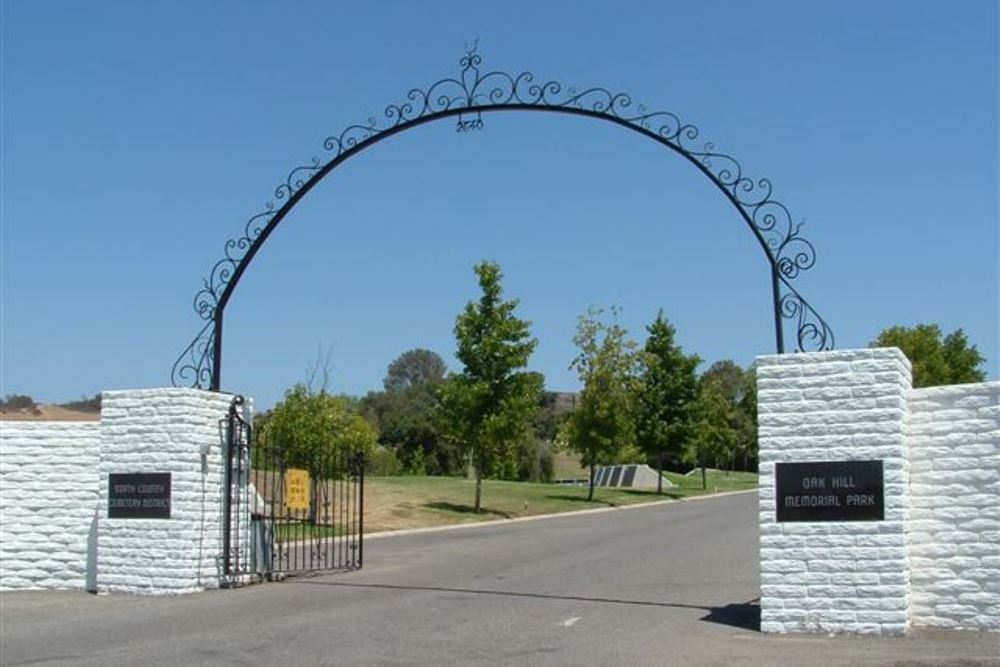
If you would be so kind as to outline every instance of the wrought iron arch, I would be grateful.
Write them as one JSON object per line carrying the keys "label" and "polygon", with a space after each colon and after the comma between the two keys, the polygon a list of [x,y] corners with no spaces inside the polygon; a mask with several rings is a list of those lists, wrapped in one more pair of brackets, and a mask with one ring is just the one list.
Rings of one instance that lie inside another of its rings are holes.
{"label": "wrought iron arch", "polygon": [[172,384],[220,390],[223,313],[243,273],[273,230],[313,187],[339,165],[366,148],[403,131],[430,122],[458,116],[457,132],[480,130],[484,114],[502,111],[535,111],[567,114],[604,120],[642,134],[681,155],[709,178],[740,214],[762,248],[770,265],[776,352],[785,353],[783,319],[795,321],[797,351],[833,349],[834,340],[831,328],[790,282],[816,264],[815,247],[800,235],[801,223],[795,223],[789,210],[774,197],[770,179],[749,177],[733,156],[717,151],[711,142],[699,143],[699,129],[669,111],[648,111],[644,104],[634,105],[630,95],[600,87],[582,89],[566,88],[556,80],[538,82],[531,72],[512,73],[482,69],[482,57],[474,47],[461,58],[459,75],[438,80],[426,89],[411,88],[404,101],[386,106],[383,121],[370,116],[367,123],[350,125],[337,134],[328,136],[323,143],[325,158],[313,157],[310,164],[294,168],[274,192],[274,200],[247,221],[241,235],[226,242],[223,257],[214,265],[194,299],[194,309],[205,324],[172,366]]}

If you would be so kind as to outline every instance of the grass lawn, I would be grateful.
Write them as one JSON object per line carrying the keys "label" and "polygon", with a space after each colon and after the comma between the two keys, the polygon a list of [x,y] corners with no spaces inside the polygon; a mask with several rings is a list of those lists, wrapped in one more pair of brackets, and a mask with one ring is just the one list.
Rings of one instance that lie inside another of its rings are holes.
{"label": "grass lawn", "polygon": [[275,526],[275,536],[278,542],[306,540],[343,535],[343,528],[339,525],[326,525],[322,524],[318,525],[308,523],[308,522],[277,523]]}
{"label": "grass lawn", "polygon": [[[458,478],[411,476],[393,477],[370,477],[365,479],[365,533],[459,523],[466,523],[631,504],[703,494],[700,473],[689,477],[664,473],[677,487],[665,487],[663,496],[658,496],[655,491],[606,489],[596,489],[594,502],[587,502],[587,487],[483,480],[483,507],[480,515],[473,512],[475,481]],[[708,493],[757,488],[757,475],[753,473],[728,473],[708,472]]]}

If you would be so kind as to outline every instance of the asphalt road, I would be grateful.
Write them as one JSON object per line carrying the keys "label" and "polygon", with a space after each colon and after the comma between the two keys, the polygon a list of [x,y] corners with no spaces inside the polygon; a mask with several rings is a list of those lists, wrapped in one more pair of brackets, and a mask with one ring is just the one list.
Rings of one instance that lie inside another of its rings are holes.
{"label": "asphalt road", "polygon": [[874,665],[1000,665],[1000,634],[922,631],[904,638],[765,636],[756,631],[758,586],[755,494],[751,493],[600,513],[366,540],[364,571],[311,577],[176,598],[140,598],[65,592],[20,592],[0,595],[0,665],[602,665],[848,665],[855,667]]}

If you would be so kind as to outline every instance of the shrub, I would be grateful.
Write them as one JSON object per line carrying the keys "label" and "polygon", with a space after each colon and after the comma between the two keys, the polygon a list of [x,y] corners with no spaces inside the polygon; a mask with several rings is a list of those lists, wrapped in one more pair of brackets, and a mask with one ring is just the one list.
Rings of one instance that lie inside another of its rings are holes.
{"label": "shrub", "polygon": [[27,395],[8,394],[5,399],[0,399],[0,408],[12,411],[19,411],[26,410],[36,414],[40,414],[37,405],[33,398]]}
{"label": "shrub", "polygon": [[92,413],[100,413],[101,409],[101,394],[97,393],[91,398],[84,397],[77,401],[72,401],[60,404],[59,407],[76,411]]}
{"label": "shrub", "polygon": [[375,448],[367,460],[366,465],[366,474],[377,476],[395,476],[400,475],[403,471],[403,466],[393,449],[381,446]]}

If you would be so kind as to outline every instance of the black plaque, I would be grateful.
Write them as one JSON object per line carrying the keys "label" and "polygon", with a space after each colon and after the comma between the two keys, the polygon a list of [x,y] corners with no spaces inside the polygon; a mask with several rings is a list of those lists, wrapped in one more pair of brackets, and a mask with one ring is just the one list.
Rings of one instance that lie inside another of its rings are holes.
{"label": "black plaque", "polygon": [[840,461],[775,463],[776,517],[777,522],[807,522],[874,521],[884,520],[883,463],[880,459],[867,461]]}
{"label": "black plaque", "polygon": [[616,466],[612,469],[611,478],[608,485],[611,487],[617,487],[622,470],[621,466]]}
{"label": "black plaque", "polygon": [[626,467],[625,469],[621,485],[623,487],[632,487],[634,479],[636,472],[637,466],[633,465]]}
{"label": "black plaque", "polygon": [[109,477],[108,506],[108,518],[166,519],[170,519],[171,510],[171,473],[111,473]]}

